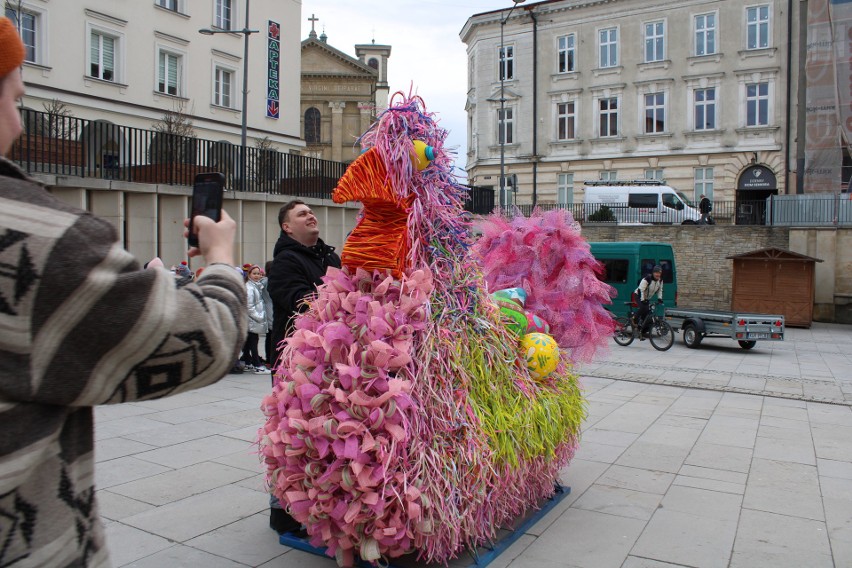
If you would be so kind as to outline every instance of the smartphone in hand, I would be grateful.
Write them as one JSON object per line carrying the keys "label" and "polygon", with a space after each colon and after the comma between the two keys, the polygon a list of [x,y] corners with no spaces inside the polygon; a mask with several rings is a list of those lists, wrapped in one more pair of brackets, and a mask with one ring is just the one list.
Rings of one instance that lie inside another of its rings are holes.
{"label": "smartphone in hand", "polygon": [[199,247],[198,239],[193,229],[193,220],[195,216],[202,215],[210,218],[217,222],[220,220],[223,201],[223,194],[225,178],[223,174],[218,172],[210,172],[197,174],[194,181],[192,200],[192,211],[190,216],[188,241],[189,247]]}

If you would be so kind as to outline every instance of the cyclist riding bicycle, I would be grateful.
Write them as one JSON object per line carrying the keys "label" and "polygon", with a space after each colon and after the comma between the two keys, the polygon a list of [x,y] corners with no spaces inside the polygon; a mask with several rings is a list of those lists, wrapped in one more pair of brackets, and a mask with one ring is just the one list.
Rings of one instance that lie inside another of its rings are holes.
{"label": "cyclist riding bicycle", "polygon": [[662,269],[661,265],[655,265],[651,273],[643,277],[634,293],[638,301],[638,309],[636,314],[637,320],[637,326],[640,322],[642,326],[640,330],[640,340],[644,340],[649,330],[649,326],[648,315],[650,311],[650,300],[657,294],[657,304],[663,303],[663,292]]}

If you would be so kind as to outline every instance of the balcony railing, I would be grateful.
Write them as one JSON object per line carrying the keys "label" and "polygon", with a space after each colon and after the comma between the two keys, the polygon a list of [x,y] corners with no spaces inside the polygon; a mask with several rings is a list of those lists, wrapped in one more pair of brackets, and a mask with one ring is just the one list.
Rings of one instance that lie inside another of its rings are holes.
{"label": "balcony railing", "polygon": [[[807,226],[852,226],[852,194],[818,194],[774,196],[764,200],[714,201],[710,216],[715,224],[730,225]],[[688,219],[684,212],[672,209],[660,214],[648,209],[618,207],[596,204],[575,203],[571,204],[537,204],[539,210],[568,209],[576,221],[584,223],[639,224],[680,224]],[[516,210],[528,217],[534,208],[531,204],[520,204],[501,208],[504,214],[510,215]]]}
{"label": "balcony railing", "polygon": [[[195,137],[52,114],[22,108],[23,133],[12,148],[10,158],[18,163],[29,173],[42,173],[153,184],[192,185],[195,175],[200,172],[219,171],[225,174],[227,189],[241,189],[240,147],[229,142],[200,139]],[[344,163],[247,146],[245,191],[313,198],[328,199],[347,167]],[[466,210],[479,214],[490,213],[494,206],[494,191],[489,188],[471,187],[466,204]]]}

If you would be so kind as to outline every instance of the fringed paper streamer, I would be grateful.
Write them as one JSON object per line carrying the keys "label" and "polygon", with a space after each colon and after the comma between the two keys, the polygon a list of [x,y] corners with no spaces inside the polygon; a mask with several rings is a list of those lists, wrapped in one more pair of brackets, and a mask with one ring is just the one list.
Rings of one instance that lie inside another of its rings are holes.
{"label": "fringed paper streamer", "polygon": [[349,166],[331,195],[336,204],[350,201],[361,201],[364,206],[363,213],[356,226],[345,242],[341,256],[342,265],[354,270],[361,268],[371,272],[389,270],[396,279],[402,276],[409,249],[408,216],[413,196],[402,198],[391,189],[387,170],[376,150],[371,148],[366,151]]}
{"label": "fringed paper streamer", "polygon": [[615,290],[597,278],[603,267],[592,255],[588,244],[580,233],[580,228],[567,210],[555,210],[543,213],[537,208],[529,218],[518,215],[509,220],[497,215],[490,215],[481,226],[482,235],[474,247],[474,254],[481,264],[490,291],[520,286],[527,291],[526,309],[542,318],[551,325],[551,333],[559,345],[566,350],[573,361],[590,361],[598,350],[606,347],[614,329],[614,320],[604,306],[611,303]]}

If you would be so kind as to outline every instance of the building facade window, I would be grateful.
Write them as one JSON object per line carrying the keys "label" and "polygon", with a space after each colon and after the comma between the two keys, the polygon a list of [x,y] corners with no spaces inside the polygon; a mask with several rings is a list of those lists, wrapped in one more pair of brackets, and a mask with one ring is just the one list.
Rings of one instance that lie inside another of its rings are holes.
{"label": "building facade window", "polygon": [[504,109],[498,109],[497,113],[498,127],[498,144],[514,144],[514,138],[513,133],[514,129],[513,108],[506,108]]}
{"label": "building facade window", "polygon": [[644,170],[644,179],[649,180],[658,181],[662,182],[664,179],[664,173],[662,168],[649,168]]}
{"label": "building facade window", "polygon": [[611,98],[603,98],[599,100],[599,129],[598,133],[600,137],[613,137],[618,135],[618,97]]}
{"label": "building facade window", "polygon": [[214,70],[214,94],[213,101],[214,105],[230,108],[233,108],[233,83],[234,74],[232,70],[217,66]]}
{"label": "building facade window", "polygon": [[716,129],[716,88],[696,89],[694,92],[694,126],[695,130],[712,130]]}
{"label": "building facade window", "polygon": [[557,203],[560,205],[568,205],[573,204],[574,200],[573,191],[574,177],[574,173],[559,173],[557,176]]}
{"label": "building facade window", "polygon": [[232,4],[231,0],[215,0],[214,25],[216,27],[224,30],[228,30],[232,29]]}
{"label": "building facade window", "polygon": [[182,92],[181,85],[182,79],[181,75],[182,71],[182,56],[176,53],[160,49],[158,56],[158,77],[157,90],[161,93],[176,96],[181,96]]}
{"label": "building facade window", "polygon": [[699,56],[715,54],[717,42],[716,13],[696,15],[694,19],[695,27],[695,55]]}
{"label": "building facade window", "polygon": [[168,10],[174,11],[178,11],[178,0],[157,0],[157,5]]}
{"label": "building facade window", "polygon": [[33,63],[40,63],[39,42],[41,41],[39,25],[39,15],[34,13],[9,7],[9,2],[5,10],[5,16],[11,20],[19,30],[20,36],[25,47],[25,61]]}
{"label": "building facade window", "polygon": [[379,63],[378,59],[374,58],[370,58],[368,61],[368,66],[374,69],[378,70],[379,64]]}
{"label": "building facade window", "polygon": [[650,22],[645,24],[645,62],[652,62],[661,61],[665,59],[664,21],[658,21],[656,22]]}
{"label": "building facade window", "polygon": [[557,73],[563,73],[571,72],[575,71],[575,34],[569,34],[569,35],[558,37],[557,42],[558,51],[557,66]]}
{"label": "building facade window", "polygon": [[768,5],[764,5],[746,8],[747,33],[746,43],[749,50],[767,48],[770,44],[770,10]]}
{"label": "building facade window", "polygon": [[321,113],[317,108],[313,107],[306,110],[304,117],[305,140],[308,145],[316,145],[321,143]]}
{"label": "building facade window", "polygon": [[514,80],[514,46],[504,46],[502,50],[498,49],[499,68],[498,71],[498,80]]}
{"label": "building facade window", "polygon": [[557,103],[556,108],[556,115],[557,127],[556,138],[561,141],[568,140],[572,140],[576,138],[576,104],[573,100],[569,102]]}
{"label": "building facade window", "polygon": [[746,85],[746,126],[765,126],[769,124],[769,82],[761,82]]}
{"label": "building facade window", "polygon": [[90,50],[89,73],[91,77],[107,81],[116,81],[116,49],[118,41],[116,37],[107,35],[100,31],[92,30],[90,34]]}
{"label": "building facade window", "polygon": [[666,133],[665,117],[666,119],[665,98],[665,93],[651,93],[645,95],[644,99],[645,103],[645,119],[644,132],[648,134]]}
{"label": "building facade window", "polygon": [[712,201],[713,199],[714,177],[713,167],[700,167],[694,169],[694,200],[697,204],[702,194]]}
{"label": "building facade window", "polygon": [[617,181],[617,171],[613,170],[603,170],[599,172],[599,180],[604,181]]}
{"label": "building facade window", "polygon": [[614,67],[618,65],[618,28],[608,28],[599,30],[599,67],[602,68]]}

